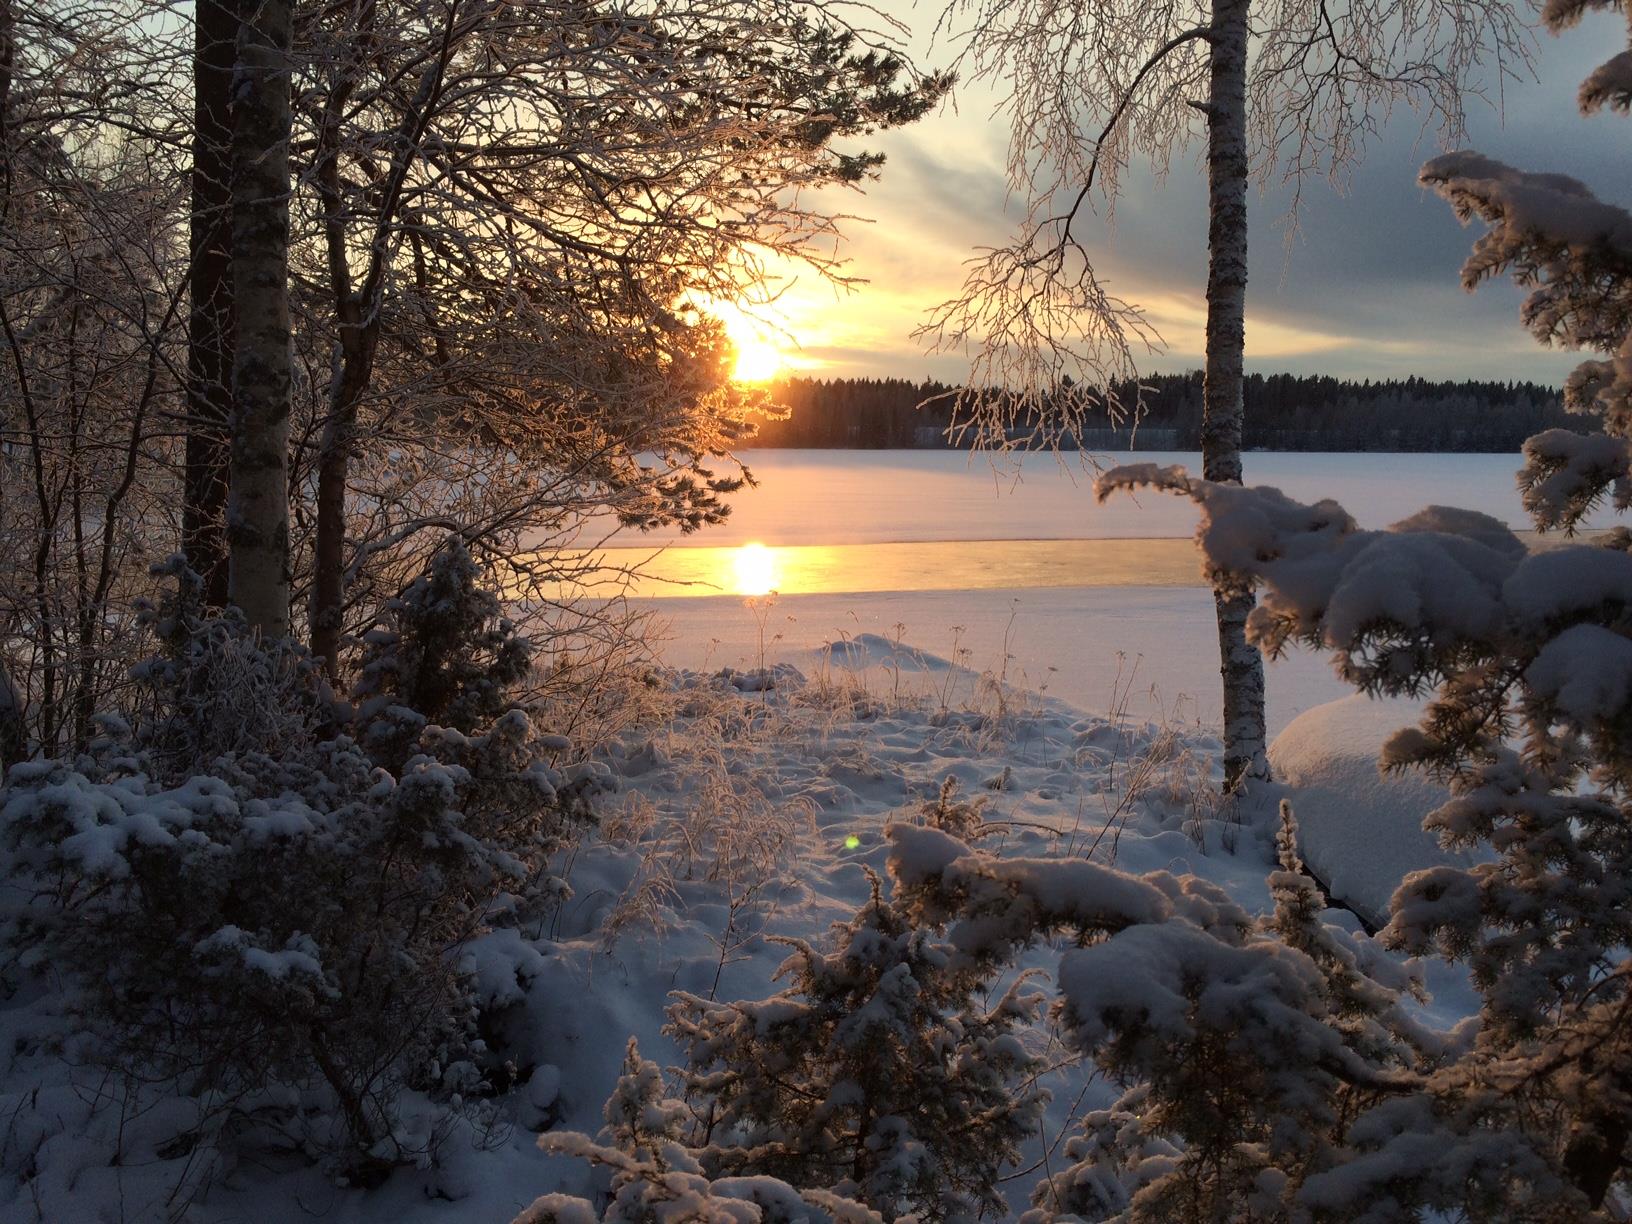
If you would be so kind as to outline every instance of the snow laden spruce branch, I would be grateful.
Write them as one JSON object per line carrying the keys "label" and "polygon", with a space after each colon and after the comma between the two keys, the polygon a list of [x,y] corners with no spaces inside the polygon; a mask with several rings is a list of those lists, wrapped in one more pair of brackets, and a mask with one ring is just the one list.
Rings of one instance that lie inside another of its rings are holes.
{"label": "snow laden spruce branch", "polygon": [[[1581,363],[1565,381],[1565,403],[1571,410],[1601,418],[1604,432],[1586,435],[1553,429],[1527,440],[1521,486],[1526,508],[1542,530],[1561,528],[1572,533],[1603,498],[1612,497],[1617,511],[1628,508],[1628,439],[1632,425],[1632,218],[1624,208],[1599,201],[1584,184],[1565,175],[1523,172],[1476,153],[1457,152],[1434,159],[1422,167],[1421,180],[1446,198],[1464,221],[1476,218],[1489,224],[1463,268],[1463,284],[1470,289],[1505,271],[1530,290],[1521,307],[1524,325],[1541,344],[1598,352],[1602,356]],[[1600,68],[1581,89],[1581,106],[1590,114],[1615,96],[1604,85]],[[1621,66],[1626,52],[1606,66]]]}
{"label": "snow laden spruce branch", "polygon": [[1112,1109],[1089,1114],[1078,1144],[1079,1163],[1038,1185],[1031,1220],[1309,1219],[1344,1220],[1413,1218],[1422,1207],[1471,1211],[1473,1219],[1518,1206],[1514,1180],[1543,1172],[1521,1139],[1501,1133],[1467,1136],[1444,1146],[1418,1145],[1420,1118],[1397,1114],[1399,1100],[1418,1100],[1431,1118],[1442,1105],[1427,1097],[1425,1073],[1450,1047],[1413,1018],[1401,1002],[1419,989],[1408,969],[1382,955],[1370,941],[1323,925],[1323,902],[1296,854],[1296,822],[1283,806],[1279,869],[1268,877],[1274,910],[1256,920],[1208,881],[1158,872],[1138,876],[1084,860],[998,859],[936,830],[896,826],[890,863],[899,902],[921,922],[947,925],[947,940],[960,962],[996,969],[1036,942],[1061,937],[1055,1013],[1069,1040],[1127,1091]]}
{"label": "snow laden spruce branch", "polygon": [[[1209,189],[1206,349],[1202,445],[1204,476],[1221,482],[1241,479],[1248,183],[1291,185],[1288,223],[1294,226],[1304,185],[1318,173],[1340,189],[1368,142],[1397,106],[1410,105],[1449,142],[1462,134],[1466,101],[1528,61],[1529,40],[1523,21],[1508,1],[1363,0],[1338,7],[1316,0],[1125,3],[1120,0],[1078,0],[1040,7],[1003,0],[948,5],[938,28],[963,45],[957,66],[996,89],[1010,120],[1007,186],[1025,210],[1016,239],[971,259],[963,290],[936,310],[918,334],[931,350],[968,355],[973,367],[966,385],[952,393],[952,435],[992,448],[1073,445],[1085,423],[1105,412],[1115,424],[1140,414],[1139,357],[1161,343],[1146,312],[1114,291],[1087,232],[1096,199],[1113,215],[1123,177],[1137,157],[1164,177],[1176,152],[1205,130]],[[1227,781],[1266,776],[1262,661],[1245,645],[1242,629],[1250,604],[1218,594]]]}
{"label": "snow laden spruce branch", "polygon": [[[999,1177],[1018,1164],[1023,1145],[1037,1135],[1048,1093],[1039,1082],[1046,1067],[1022,1036],[1039,1012],[1042,996],[1023,972],[999,990],[981,968],[963,963],[935,932],[884,896],[882,881],[870,874],[871,896],[852,919],[835,924],[826,949],[797,938],[773,938],[791,951],[775,974],[790,984],[769,999],[726,1002],[681,991],[673,995],[666,1032],[681,1049],[680,1098],[666,1100],[663,1074],[631,1046],[599,1140],[579,1134],[545,1134],[538,1144],[547,1151],[574,1155],[613,1169],[610,1198],[599,1216],[587,1201],[548,1194],[517,1219],[533,1223],[580,1218],[622,1221],[653,1219],[762,1220],[833,1219],[892,1221],[970,1221],[1004,1213]],[[961,821],[963,805],[927,805],[926,820],[942,811]],[[761,1206],[763,1217],[731,1204],[746,1195]]]}
{"label": "snow laden spruce branch", "polygon": [[1628,952],[1632,947],[1632,838],[1627,837],[1632,758],[1625,732],[1632,698],[1632,557],[1614,536],[1606,546],[1574,545],[1533,553],[1502,523],[1476,512],[1432,507],[1383,531],[1362,531],[1336,503],[1302,505],[1277,492],[1196,480],[1177,469],[1143,465],[1116,470],[1101,480],[1101,491],[1155,486],[1190,495],[1203,510],[1198,535],[1210,576],[1223,586],[1256,587],[1262,597],[1248,624],[1249,638],[1271,655],[1299,643],[1330,651],[1340,677],[1375,696],[1433,694],[1419,727],[1400,731],[1384,746],[1383,767],[1425,769],[1450,785],[1452,799],[1426,816],[1426,825],[1450,848],[1477,849],[1489,858],[1471,867],[1440,866],[1408,875],[1395,895],[1384,941],[1402,950],[1466,961],[1484,1001],[1470,1044],[1425,1080],[1433,1095],[1464,1110],[1441,1142],[1471,1142],[1488,1131],[1520,1138],[1587,1211],[1602,1207],[1624,1182],[1632,1048],[1628,1041]]}

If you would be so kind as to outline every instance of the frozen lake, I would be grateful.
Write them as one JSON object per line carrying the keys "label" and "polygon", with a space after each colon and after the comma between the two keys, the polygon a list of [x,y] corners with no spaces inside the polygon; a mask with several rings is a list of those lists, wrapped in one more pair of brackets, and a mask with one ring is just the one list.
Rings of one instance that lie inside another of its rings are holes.
{"label": "frozen lake", "polygon": [[[629,539],[634,548],[608,550],[609,559],[645,570],[633,593],[670,623],[665,656],[680,667],[757,666],[762,632],[766,656],[816,667],[823,645],[869,633],[1040,689],[1087,710],[1106,711],[1119,684],[1138,694],[1131,711],[1210,723],[1218,717],[1218,656],[1210,592],[1203,587],[1192,544],[1196,510],[1181,499],[1159,496],[1094,503],[1091,470],[1069,455],[1066,467],[1047,456],[1031,456],[1020,468],[994,470],[986,459],[948,451],[748,451],[746,459],[759,485],[735,496],[730,522],[686,537]],[[1517,455],[1253,453],[1245,458],[1248,482],[1273,485],[1302,501],[1335,498],[1366,527],[1383,527],[1431,503],[1477,508],[1518,528],[1528,526],[1514,482]],[[1276,730],[1305,708],[1348,694],[1321,656],[1299,653],[1269,667],[1269,721]],[[1200,467],[1196,454],[1146,452],[1101,457],[1100,462],[1150,461]]]}
{"label": "frozen lake", "polygon": [[[1092,497],[1093,472],[1084,457],[1030,456],[1024,464],[997,468],[985,457],[938,451],[774,451],[748,452],[748,464],[759,484],[734,495],[730,520],[689,536],[625,534],[601,554],[606,562],[639,573],[633,593],[649,597],[693,597],[723,594],[825,594],[945,590],[1028,590],[1064,587],[1199,586],[1202,580],[1190,541],[1197,515],[1190,502],[1170,496],[1119,497],[1100,505]],[[1380,527],[1433,503],[1483,510],[1519,529],[1527,525],[1514,482],[1517,458],[1510,455],[1347,454],[1253,453],[1245,459],[1248,482],[1272,485],[1305,502],[1334,497],[1367,527]],[[1098,457],[1098,462],[1145,461],[1199,468],[1199,455],[1181,452],[1142,452]]]}
{"label": "frozen lake", "polygon": [[[1200,455],[1186,452],[1125,452],[1091,457],[1031,455],[1021,464],[995,468],[988,457],[941,451],[745,451],[746,463],[760,485],[735,494],[728,523],[672,541],[681,546],[732,545],[757,540],[769,545],[822,545],[918,541],[1028,540],[1189,537],[1196,513],[1187,502],[1169,496],[1121,497],[1101,506],[1093,500],[1091,458],[1108,467],[1127,462],[1177,463],[1199,472]],[[1245,459],[1246,483],[1272,485],[1301,501],[1335,498],[1366,527],[1381,527],[1432,503],[1482,510],[1517,527],[1526,523],[1513,477],[1520,463],[1516,455],[1249,453]]]}

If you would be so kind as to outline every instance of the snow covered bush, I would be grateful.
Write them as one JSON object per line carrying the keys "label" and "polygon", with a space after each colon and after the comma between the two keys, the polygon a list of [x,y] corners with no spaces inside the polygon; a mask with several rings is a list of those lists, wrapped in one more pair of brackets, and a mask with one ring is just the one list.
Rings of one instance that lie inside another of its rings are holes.
{"label": "snow covered bush", "polygon": [[1365,1103],[1407,1084],[1427,1039],[1398,1007],[1407,978],[1365,956],[1359,943],[1320,923],[1318,893],[1296,859],[1294,823],[1287,812],[1280,869],[1269,877],[1276,904],[1272,916],[1257,922],[1208,881],[1158,872],[1137,876],[1083,859],[998,859],[933,828],[894,827],[890,870],[910,921],[946,927],[953,972],[990,975],[1033,942],[1063,935],[1055,1014],[1070,1042],[1129,1092],[1114,1110],[1090,1116],[1073,1166],[1037,1188],[1035,1220],[1074,1218],[1144,1221],[1280,1219],[1293,1213],[1299,1192],[1313,1175],[1343,1160],[1347,1125]]}
{"label": "snow covered bush", "polygon": [[1046,1177],[1033,1191],[1034,1209],[1021,1217],[1022,1224],[1049,1224],[1058,1219],[1106,1220],[1127,1209],[1133,1197],[1153,1180],[1172,1172],[1182,1152],[1177,1146],[1146,1129],[1144,1107],[1151,1093],[1148,1084],[1130,1090],[1108,1109],[1090,1111],[1084,1118],[1078,1133],[1066,1141],[1064,1152],[1070,1164],[1060,1172]]}
{"label": "snow covered bush", "polygon": [[832,949],[825,952],[803,941],[786,940],[793,951],[778,973],[793,979],[784,992],[762,1001],[722,1002],[682,993],[670,1009],[671,1031],[687,1057],[681,1080],[698,1119],[700,1159],[710,1173],[764,1174],[860,1200],[890,1221],[910,1213],[919,1221],[961,1220],[1004,1209],[995,1184],[1004,1167],[1017,1161],[1021,1143],[1036,1132],[1046,1094],[1036,1083],[1040,1063],[1023,1046],[1018,1029],[1035,1014],[1039,1000],[1022,975],[987,1008],[976,1000],[990,979],[958,963],[950,951],[883,898],[876,878],[871,899],[851,920],[835,925]]}
{"label": "snow covered bush", "polygon": [[[518,1074],[483,1039],[484,1014],[510,997],[472,949],[486,931],[556,897],[547,857],[600,782],[594,770],[557,771],[538,759],[566,743],[537,733],[522,709],[504,710],[502,696],[471,681],[470,630],[446,632],[447,652],[415,654],[417,693],[453,694],[439,709],[465,727],[437,725],[399,704],[388,711],[393,727],[417,726],[414,737],[390,739],[390,770],[369,750],[377,722],[363,720],[361,743],[306,653],[289,642],[262,643],[237,619],[198,615],[195,578],[181,572],[177,590],[151,618],[163,650],[136,671],[146,696],[134,726],[110,717],[90,756],[14,765],[0,798],[0,847],[7,884],[3,938],[20,972],[50,972],[65,984],[64,1006],[104,1059],[135,1083],[162,1083],[199,1102],[208,1119],[188,1141],[202,1143],[230,1121],[257,1118],[269,1133],[312,1153],[335,1153],[352,1176],[428,1155],[439,1126],[410,1098],[424,1094],[457,1109]],[[402,603],[397,640],[424,641],[426,612],[483,606],[469,595],[476,571],[463,569],[444,600]]]}
{"label": "snow covered bush", "polygon": [[138,615],[158,650],[131,668],[138,688],[130,718],[116,721],[138,727],[145,770],[178,778],[195,769],[207,769],[217,758],[255,752],[274,760],[302,754],[333,733],[342,712],[314,660],[293,640],[260,641],[234,611],[216,615],[205,612],[203,581],[177,555],[153,568],[152,576],[171,585],[157,607],[141,600]]}
{"label": "snow covered bush", "polygon": [[606,1126],[599,1141],[580,1133],[561,1132],[542,1135],[538,1144],[547,1151],[580,1157],[612,1171],[609,1201],[600,1215],[585,1199],[559,1194],[543,1195],[516,1218],[513,1224],[882,1224],[880,1215],[851,1200],[822,1190],[801,1190],[767,1176],[709,1177],[698,1157],[684,1142],[690,1113],[684,1102],[665,1097],[661,1069],[642,1057],[631,1038],[622,1073],[604,1109]]}

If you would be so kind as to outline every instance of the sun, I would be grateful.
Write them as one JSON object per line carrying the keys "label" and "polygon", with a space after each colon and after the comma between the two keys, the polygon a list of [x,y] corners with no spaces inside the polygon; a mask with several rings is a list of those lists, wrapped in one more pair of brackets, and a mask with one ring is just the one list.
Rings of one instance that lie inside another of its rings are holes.
{"label": "sun", "polygon": [[782,353],[773,345],[756,338],[743,340],[734,336],[733,341],[736,352],[733,377],[736,382],[753,383],[769,381],[783,370],[785,363]]}
{"label": "sun", "polygon": [[790,364],[768,325],[746,314],[740,307],[716,305],[713,310],[723,323],[735,353],[732,376],[735,381],[745,383],[758,383],[770,381],[785,371]]}

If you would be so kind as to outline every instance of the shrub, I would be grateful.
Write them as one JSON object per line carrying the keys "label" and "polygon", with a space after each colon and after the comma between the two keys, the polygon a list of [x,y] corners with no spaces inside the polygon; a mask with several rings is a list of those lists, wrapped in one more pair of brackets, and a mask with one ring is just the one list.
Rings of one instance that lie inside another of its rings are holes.
{"label": "shrub", "polygon": [[[191,603],[193,581],[183,574],[176,593],[151,617],[163,652],[138,670],[148,697],[135,730],[111,718],[93,756],[72,763],[36,762],[13,767],[0,809],[6,875],[23,900],[6,914],[4,937],[24,968],[50,968],[68,982],[68,1005],[111,1063],[136,1081],[163,1081],[216,1104],[218,1118],[251,1111],[274,1116],[310,1150],[339,1153],[352,1175],[427,1155],[436,1135],[398,1105],[410,1089],[467,1107],[509,1073],[479,1034],[485,999],[462,952],[484,930],[556,895],[547,857],[602,780],[594,769],[556,770],[538,761],[541,744],[558,753],[565,742],[537,735],[523,710],[505,710],[480,729],[470,723],[500,708],[495,691],[475,702],[468,656],[453,648],[419,670],[420,691],[440,691],[468,729],[422,722],[412,740],[374,735],[379,721],[361,721],[361,742],[344,726],[309,657],[289,642],[259,642],[235,618],[202,618]],[[423,639],[426,604],[405,599],[397,609],[398,641]],[[368,748],[383,743],[402,759],[388,771]],[[420,721],[396,704],[384,715],[398,728]],[[454,607],[482,606],[456,588]],[[454,628],[442,640],[469,642]]]}

